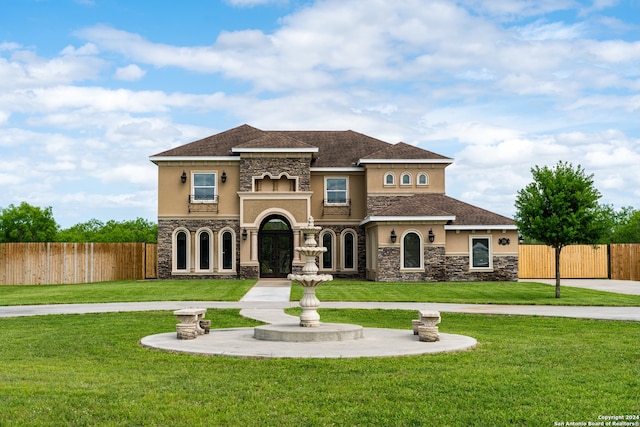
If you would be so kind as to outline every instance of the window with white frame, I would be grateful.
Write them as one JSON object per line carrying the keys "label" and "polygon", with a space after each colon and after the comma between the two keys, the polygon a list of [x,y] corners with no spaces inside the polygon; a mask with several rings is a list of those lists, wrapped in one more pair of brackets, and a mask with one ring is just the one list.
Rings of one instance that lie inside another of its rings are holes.
{"label": "window with white frame", "polygon": [[342,239],[343,269],[346,270],[356,270],[356,240],[355,233],[350,230],[343,232]]}
{"label": "window with white frame", "polygon": [[470,267],[474,269],[488,269],[492,268],[491,244],[491,240],[489,236],[485,236],[483,237],[470,237]]}
{"label": "window with white frame", "polygon": [[234,233],[228,230],[226,230],[221,233],[220,237],[221,259],[221,270],[227,271],[234,270],[235,251],[234,250]]}
{"label": "window with white frame", "polygon": [[321,245],[327,249],[322,255],[320,268],[324,270],[333,270],[334,244],[334,235],[328,231],[324,231],[321,236]]}
{"label": "window with white frame", "polygon": [[395,176],[393,173],[389,172],[387,172],[384,177],[384,185],[387,186],[394,186],[395,184]]}
{"label": "window with white frame", "polygon": [[196,258],[197,266],[198,271],[211,271],[213,267],[212,263],[213,257],[212,258],[213,248],[212,233],[208,230],[201,230],[197,233],[197,237]]}
{"label": "window with white frame", "polygon": [[187,272],[189,269],[189,257],[190,233],[185,229],[178,229],[174,231],[172,246],[172,270],[175,272]]}
{"label": "window with white frame", "polygon": [[428,184],[428,175],[425,173],[423,172],[419,174],[417,178],[417,185],[420,186],[427,186]]}
{"label": "window with white frame", "polygon": [[405,186],[410,185],[411,185],[412,179],[411,174],[407,172],[406,172],[401,175],[401,185]]}
{"label": "window with white frame", "polygon": [[404,235],[402,242],[402,248],[401,252],[402,256],[402,268],[407,269],[419,269],[422,265],[422,245],[420,236],[415,232],[409,232]]}
{"label": "window with white frame", "polygon": [[325,204],[344,205],[348,203],[348,179],[345,177],[326,177],[325,180]]}
{"label": "window with white frame", "polygon": [[192,182],[192,201],[196,202],[207,203],[207,202],[211,203],[216,201],[216,173],[210,172],[194,172]]}

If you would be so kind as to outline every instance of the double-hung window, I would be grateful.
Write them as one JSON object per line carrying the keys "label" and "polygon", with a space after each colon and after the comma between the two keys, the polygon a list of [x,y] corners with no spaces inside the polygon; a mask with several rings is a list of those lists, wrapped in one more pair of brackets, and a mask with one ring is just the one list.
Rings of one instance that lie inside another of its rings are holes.
{"label": "double-hung window", "polygon": [[328,204],[340,205],[344,205],[348,203],[348,181],[346,177],[336,178],[332,177],[330,178],[326,178],[325,183],[325,203]]}
{"label": "double-hung window", "polygon": [[216,201],[216,173],[205,173],[193,172],[193,201],[205,203],[206,202],[212,203]]}

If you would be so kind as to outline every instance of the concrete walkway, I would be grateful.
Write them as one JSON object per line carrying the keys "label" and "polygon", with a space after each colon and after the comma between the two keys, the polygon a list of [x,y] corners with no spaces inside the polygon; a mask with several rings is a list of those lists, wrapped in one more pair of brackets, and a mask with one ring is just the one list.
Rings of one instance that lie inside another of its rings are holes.
{"label": "concrete walkway", "polygon": [[[477,344],[475,338],[458,335],[441,333],[439,343],[421,343],[411,331],[411,324],[404,330],[364,328],[364,338],[347,341],[297,342],[264,341],[253,338],[253,328],[212,329],[210,334],[201,336],[194,340],[178,340],[175,331],[143,337],[140,342],[146,347],[178,352],[243,357],[345,358],[366,357],[384,357],[456,351],[472,348]],[[259,281],[239,302],[218,302],[186,301],[41,305],[0,307],[0,317],[14,317],[56,314],[73,314],[148,311],[169,311],[191,307],[241,309],[241,315],[271,324],[297,324],[298,318],[284,313],[284,309],[298,306],[298,302],[289,302],[291,281]],[[387,309],[414,310],[434,310],[450,313],[497,314],[583,318],[609,320],[640,321],[640,307],[526,306],[512,305],[423,303],[352,302],[321,302],[321,308]],[[624,291],[635,294],[640,283],[612,283],[574,282],[570,284],[563,282],[563,286],[604,287],[608,290]]]}

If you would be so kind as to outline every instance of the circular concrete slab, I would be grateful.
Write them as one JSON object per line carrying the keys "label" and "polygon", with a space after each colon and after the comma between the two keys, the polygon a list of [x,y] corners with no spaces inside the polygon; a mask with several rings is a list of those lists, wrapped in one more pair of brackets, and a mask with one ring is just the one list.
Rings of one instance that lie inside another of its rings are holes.
{"label": "circular concrete slab", "polygon": [[477,341],[472,337],[441,333],[439,342],[420,342],[417,336],[410,330],[402,330],[371,328],[364,328],[363,338],[357,340],[310,342],[280,342],[254,339],[254,328],[231,328],[229,329],[212,329],[210,334],[200,336],[193,340],[178,340],[175,332],[146,336],[140,341],[144,347],[175,352],[236,357],[277,358],[348,358],[371,357],[389,357],[458,351],[470,349],[477,345]]}
{"label": "circular concrete slab", "polygon": [[316,327],[302,327],[297,323],[288,323],[286,324],[271,324],[260,326],[254,328],[254,338],[261,340],[281,342],[318,342],[355,340],[363,338],[363,327],[358,325],[331,323],[322,323]]}

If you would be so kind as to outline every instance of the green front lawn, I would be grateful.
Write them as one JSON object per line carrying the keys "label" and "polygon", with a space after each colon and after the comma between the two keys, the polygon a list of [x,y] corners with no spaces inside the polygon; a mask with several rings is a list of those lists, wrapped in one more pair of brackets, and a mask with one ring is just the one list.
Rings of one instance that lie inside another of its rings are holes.
{"label": "green front lawn", "polygon": [[[640,415],[640,365],[638,357],[639,323],[549,318],[443,314],[440,331],[474,336],[480,344],[473,350],[455,353],[392,358],[340,359],[247,359],[188,355],[144,349],[137,342],[145,335],[175,330],[175,317],[169,312],[72,315],[0,319],[0,424],[8,426],[172,426],[176,425],[217,426],[550,426],[563,422],[597,422],[600,415]],[[323,322],[344,322],[409,330],[415,311],[385,310],[323,310]],[[253,321],[239,317],[237,310],[209,310],[207,315],[217,327],[256,325]]]}
{"label": "green front lawn", "polygon": [[[567,287],[562,287],[562,298],[556,300],[553,286],[538,283],[514,282],[455,282],[433,283],[387,283],[364,281],[336,280],[317,287],[318,298],[322,301],[373,301],[506,304],[610,306],[640,306],[640,296],[619,294]],[[67,285],[40,285],[0,286],[0,305],[14,305],[150,301],[238,301],[255,284],[257,280],[199,280],[125,281]],[[303,287],[293,284],[291,294],[291,301],[299,301],[303,294]]]}
{"label": "green front lawn", "polygon": [[167,301],[237,301],[255,284],[257,280],[202,280],[159,280],[137,281],[120,281],[80,284],[58,285],[36,285],[0,286],[0,305],[27,305],[73,303],[128,302]]}
{"label": "green front lawn", "polygon": [[[319,286],[316,290],[316,294],[320,301],[366,301],[389,302],[423,302],[456,303],[537,305],[612,306],[640,306],[640,295],[624,295],[579,288],[561,287],[561,299],[555,299],[555,286],[530,282],[438,282],[416,283],[389,283],[365,281],[335,280]],[[296,301],[302,299],[303,289],[298,285],[292,285],[291,300]]]}

